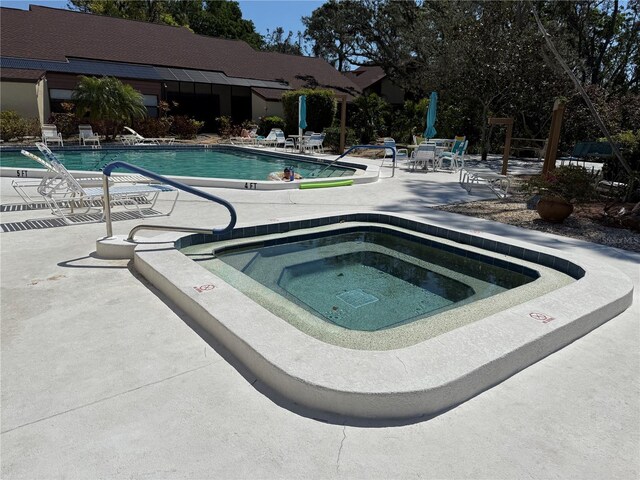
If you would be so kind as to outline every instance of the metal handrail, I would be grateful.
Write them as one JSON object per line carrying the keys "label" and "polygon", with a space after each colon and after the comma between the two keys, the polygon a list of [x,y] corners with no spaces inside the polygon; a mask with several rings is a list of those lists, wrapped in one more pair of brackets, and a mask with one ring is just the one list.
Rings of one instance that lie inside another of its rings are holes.
{"label": "metal handrail", "polygon": [[236,211],[230,203],[220,198],[179,182],[167,178],[154,172],[145,169],[122,161],[115,161],[107,165],[103,170],[103,189],[104,199],[105,219],[107,226],[107,237],[113,237],[112,228],[108,178],[116,168],[122,168],[145,176],[184,191],[217,203],[223,205],[229,212],[231,218],[229,224],[225,227],[221,229],[207,229],[192,227],[185,227],[158,225],[139,225],[133,228],[129,234],[127,240],[132,241],[136,232],[140,230],[155,230],[176,231],[211,234],[223,234],[232,230],[236,224],[237,218]]}
{"label": "metal handrail", "polygon": [[356,145],[351,147],[345,152],[338,157],[327,165],[316,174],[320,174],[333,165],[339,160],[347,155],[352,151],[358,149],[388,149],[392,150],[392,173],[391,177],[394,177],[395,173],[396,161],[396,149],[393,147],[381,145]]}

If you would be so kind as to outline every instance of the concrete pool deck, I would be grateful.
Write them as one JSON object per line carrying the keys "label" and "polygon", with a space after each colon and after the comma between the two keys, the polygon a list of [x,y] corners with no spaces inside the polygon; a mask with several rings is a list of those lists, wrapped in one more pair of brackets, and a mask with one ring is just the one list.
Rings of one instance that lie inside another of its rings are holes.
{"label": "concrete pool deck", "polygon": [[[450,227],[510,239],[515,243],[541,245],[616,267],[635,282],[634,304],[626,311],[580,339],[455,408],[420,423],[373,428],[321,423],[269,393],[207,334],[130,269],[128,261],[95,259],[95,240],[105,234],[104,223],[4,233],[0,234],[2,295],[2,478],[428,478],[637,478],[640,473],[640,340],[639,316],[640,254],[429,209],[433,205],[493,197],[479,189],[469,196],[457,183],[457,174],[412,173],[399,170],[395,177],[373,184],[319,190],[270,192],[206,189],[236,206],[240,224],[282,220],[295,216],[346,211],[377,210],[409,214]],[[173,215],[148,221],[132,220],[114,222],[114,233],[123,234],[139,223],[210,227],[227,224],[225,209],[183,194]],[[46,210],[2,213],[2,223],[49,216]],[[0,179],[1,204],[18,202],[7,178]]]}

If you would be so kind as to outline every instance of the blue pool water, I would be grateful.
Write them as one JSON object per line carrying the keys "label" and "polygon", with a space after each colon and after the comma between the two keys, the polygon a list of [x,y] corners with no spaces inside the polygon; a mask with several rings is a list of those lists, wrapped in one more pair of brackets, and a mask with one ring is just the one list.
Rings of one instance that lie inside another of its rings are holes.
{"label": "blue pool water", "polygon": [[[154,149],[95,151],[56,151],[55,154],[68,170],[99,171],[110,162],[118,160],[142,167],[163,175],[250,180],[268,180],[269,173],[277,171],[282,172],[285,166],[292,166],[296,172],[304,178],[315,177],[319,178],[349,176],[353,174],[354,170],[335,166],[328,168],[321,164],[247,152],[218,149],[200,149],[162,150]],[[39,164],[25,157],[18,152],[0,152],[0,167],[22,168],[42,168]]]}
{"label": "blue pool water", "polygon": [[420,243],[391,233],[371,231],[334,234],[276,245],[248,247],[230,247],[214,252],[215,257],[327,322],[352,330],[373,331],[394,327],[503,292],[535,280],[537,272],[498,267],[482,260]]}

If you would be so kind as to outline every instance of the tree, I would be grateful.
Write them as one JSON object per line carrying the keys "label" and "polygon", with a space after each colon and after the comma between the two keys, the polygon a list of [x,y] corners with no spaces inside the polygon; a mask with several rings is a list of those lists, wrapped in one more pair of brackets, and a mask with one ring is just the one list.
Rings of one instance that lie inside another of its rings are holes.
{"label": "tree", "polygon": [[340,71],[349,70],[350,64],[357,62],[357,54],[359,30],[358,25],[362,24],[362,15],[368,16],[370,12],[365,5],[355,0],[346,0],[342,1],[330,0],[314,11],[310,17],[303,17],[302,21],[306,28],[304,35],[309,40],[313,42],[313,51],[314,55],[322,57]]}
{"label": "tree", "polygon": [[143,101],[143,96],[130,85],[124,84],[118,79],[111,77],[105,77],[99,78],[82,76],[72,95],[72,99],[76,107],[76,114],[81,119],[86,113],[91,120],[97,120],[105,122],[105,128],[109,129],[105,133],[108,137],[116,135],[125,123],[130,123],[136,118],[144,117],[147,113]]}
{"label": "tree", "polygon": [[367,144],[374,140],[381,133],[385,131],[386,127],[384,123],[388,112],[389,106],[386,101],[375,94],[357,97],[353,102],[355,109],[352,118],[352,124],[360,140],[363,144]]}
{"label": "tree", "polygon": [[293,32],[290,30],[285,38],[284,34],[284,30],[282,27],[278,27],[271,32],[267,31],[267,35],[263,36],[263,45],[262,50],[288,54],[303,55],[301,40],[302,34],[298,31],[297,38],[297,44],[293,39]]}

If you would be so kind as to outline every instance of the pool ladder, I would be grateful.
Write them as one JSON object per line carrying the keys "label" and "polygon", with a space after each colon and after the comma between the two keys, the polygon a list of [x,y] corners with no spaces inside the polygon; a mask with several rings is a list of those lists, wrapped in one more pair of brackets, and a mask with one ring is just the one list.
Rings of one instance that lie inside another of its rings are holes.
{"label": "pool ladder", "polygon": [[208,234],[223,234],[232,230],[237,222],[237,215],[233,206],[225,200],[174,180],[165,177],[156,173],[128,163],[120,161],[116,161],[106,165],[103,171],[103,186],[105,219],[107,227],[107,237],[113,237],[108,179],[116,168],[128,170],[142,175],[149,178],[171,186],[186,192],[222,205],[229,211],[230,217],[229,223],[226,227],[219,229],[207,229],[194,227],[190,227],[159,225],[138,225],[131,230],[126,241],[133,241],[134,236],[139,230],[173,231]]}

